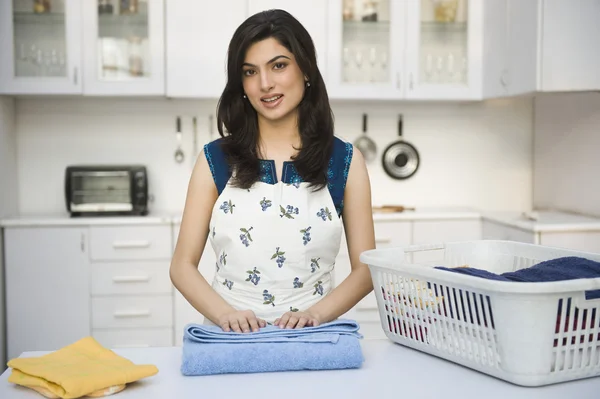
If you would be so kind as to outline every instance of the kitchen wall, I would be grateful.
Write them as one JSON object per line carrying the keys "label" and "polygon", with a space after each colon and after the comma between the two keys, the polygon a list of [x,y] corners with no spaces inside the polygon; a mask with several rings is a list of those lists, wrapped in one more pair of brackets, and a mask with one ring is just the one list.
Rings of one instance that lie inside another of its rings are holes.
{"label": "kitchen wall", "polygon": [[562,93],[537,95],[534,107],[535,112],[534,193],[534,202],[537,207],[544,208],[549,207],[579,213],[600,216],[600,180],[598,175],[600,171],[600,92],[582,92],[578,93]]}
{"label": "kitchen wall", "polygon": [[[374,204],[401,204],[422,207],[470,207],[493,210],[529,210],[532,202],[532,98],[513,99],[468,103],[359,103],[337,102],[332,104],[336,119],[336,134],[348,140],[353,140],[361,134],[362,112],[369,113],[368,132],[378,143],[378,159],[369,165]],[[198,115],[199,147],[210,139],[207,132],[208,115],[214,111],[217,102],[155,99],[78,99],[17,99],[16,107],[19,177],[19,207],[21,213],[65,213],[63,186],[65,165],[80,163],[143,163],[149,167],[151,190],[155,198],[152,208],[154,212],[179,212],[184,204],[192,157],[191,116]],[[416,146],[422,157],[421,167],[413,178],[400,182],[389,178],[382,169],[380,159],[385,146],[397,139],[397,113],[404,114],[404,139]],[[173,155],[176,148],[175,115],[183,115],[183,137],[186,159],[183,164],[175,164]],[[216,128],[212,138],[217,138]]]}
{"label": "kitchen wall", "polygon": [[[16,213],[18,208],[17,193],[18,188],[17,181],[16,138],[14,122],[15,108],[14,100],[11,98],[0,96],[0,206],[0,219],[4,216]],[[5,346],[6,328],[4,324],[5,316],[4,289],[3,245],[2,232],[0,229],[0,372],[5,371],[6,357],[6,350]]]}

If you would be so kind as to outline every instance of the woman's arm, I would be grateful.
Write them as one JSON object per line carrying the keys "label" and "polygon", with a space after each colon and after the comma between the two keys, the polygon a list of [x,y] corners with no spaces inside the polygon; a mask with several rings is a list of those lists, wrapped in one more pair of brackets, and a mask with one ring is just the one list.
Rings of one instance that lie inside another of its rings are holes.
{"label": "woman's arm", "polygon": [[225,314],[234,310],[211,286],[201,274],[197,268],[206,243],[209,231],[209,224],[213,207],[218,195],[204,152],[202,150],[193,170],[189,183],[185,206],[177,242],[170,267],[170,278],[176,288],[194,308],[214,323],[219,325],[219,319]]}
{"label": "woman's arm", "polygon": [[344,314],[353,307],[373,289],[370,272],[367,265],[360,262],[359,257],[362,252],[375,248],[374,228],[372,210],[370,181],[362,153],[354,148],[351,164],[344,194],[344,207],[342,213],[351,266],[351,272],[348,277],[320,301],[306,311],[322,323],[333,320]]}

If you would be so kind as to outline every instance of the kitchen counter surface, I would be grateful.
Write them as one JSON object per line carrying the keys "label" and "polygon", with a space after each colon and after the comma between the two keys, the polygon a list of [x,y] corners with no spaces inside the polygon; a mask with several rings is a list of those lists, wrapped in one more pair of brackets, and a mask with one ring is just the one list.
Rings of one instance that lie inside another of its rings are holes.
{"label": "kitchen counter surface", "polygon": [[521,213],[515,212],[496,212],[482,213],[482,218],[509,226],[532,232],[547,232],[600,231],[600,218],[597,218],[564,212],[552,211],[535,211],[528,214],[536,217],[537,220],[530,220]]}
{"label": "kitchen counter surface", "polygon": [[[304,371],[250,374],[236,374],[190,377],[182,376],[179,371],[181,356],[181,347],[157,348],[120,349],[114,351],[137,364],[155,364],[159,370],[158,374],[130,385],[123,391],[114,396],[115,399],[194,398],[202,397],[239,398],[250,399],[254,398],[279,397],[288,399],[314,397],[325,398],[378,398],[391,397],[428,398],[543,399],[575,398],[582,399],[597,398],[600,390],[600,377],[593,378],[536,388],[520,387],[438,358],[395,344],[388,340],[364,340],[362,344],[365,360],[362,369],[322,371]],[[8,383],[9,368],[0,377],[0,398],[21,399],[38,399],[43,397],[34,391]],[[39,356],[47,352],[25,352],[22,357]]]}
{"label": "kitchen counter surface", "polygon": [[[0,227],[72,226],[107,225],[133,225],[178,224],[181,222],[181,213],[153,213],[147,216],[117,217],[71,217],[66,213],[62,214],[50,215],[43,214],[39,215],[22,215],[15,217],[0,220]],[[409,211],[390,213],[383,213],[373,212],[374,221],[419,220],[437,220],[460,219],[477,219],[481,217],[480,213],[474,210],[461,208],[424,208],[413,211]]]}

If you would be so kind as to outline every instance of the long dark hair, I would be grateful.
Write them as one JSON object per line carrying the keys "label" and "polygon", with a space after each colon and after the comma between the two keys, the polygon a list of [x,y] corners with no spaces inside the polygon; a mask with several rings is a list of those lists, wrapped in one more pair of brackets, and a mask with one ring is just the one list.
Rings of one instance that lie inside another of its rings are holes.
{"label": "long dark hair", "polygon": [[253,15],[240,25],[233,35],[228,49],[227,68],[227,82],[217,107],[217,126],[223,142],[222,147],[230,166],[236,173],[232,185],[247,189],[259,179],[260,169],[257,146],[259,133],[257,114],[249,101],[243,98],[242,67],[248,48],[254,43],[272,37],[293,54],[303,75],[307,77],[310,86],[305,87],[304,97],[298,106],[298,126],[301,139],[301,148],[294,160],[294,166],[304,181],[309,182],[311,187],[322,188],[327,184],[327,170],[334,139],[334,123],[325,84],[317,65],[315,46],[309,34],[299,21],[286,11],[280,10],[268,10]]}

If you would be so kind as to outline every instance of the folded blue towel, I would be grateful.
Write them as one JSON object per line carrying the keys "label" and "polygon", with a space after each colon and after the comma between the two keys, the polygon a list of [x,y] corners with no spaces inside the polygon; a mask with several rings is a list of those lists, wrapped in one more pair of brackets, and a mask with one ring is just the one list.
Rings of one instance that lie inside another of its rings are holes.
{"label": "folded blue towel", "polygon": [[248,373],[305,370],[316,370],[360,368],[364,360],[360,344],[361,335],[358,331],[360,326],[352,320],[337,320],[314,327],[306,327],[299,329],[283,329],[270,325],[255,332],[246,333],[224,332],[219,326],[192,324],[187,325],[184,331],[181,372],[183,375],[192,376],[232,373]]}
{"label": "folded blue towel", "polygon": [[[502,281],[531,282],[543,282],[560,281],[587,278],[600,278],[600,262],[594,261],[580,257],[571,256],[569,257],[562,257],[541,262],[533,266],[512,272],[507,272],[499,275],[483,270],[472,268],[456,268],[436,267],[439,269],[490,279]],[[600,290],[595,290],[591,291],[586,291],[586,299],[595,299],[600,298]]]}

